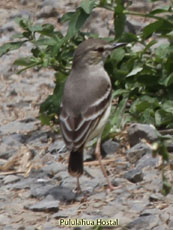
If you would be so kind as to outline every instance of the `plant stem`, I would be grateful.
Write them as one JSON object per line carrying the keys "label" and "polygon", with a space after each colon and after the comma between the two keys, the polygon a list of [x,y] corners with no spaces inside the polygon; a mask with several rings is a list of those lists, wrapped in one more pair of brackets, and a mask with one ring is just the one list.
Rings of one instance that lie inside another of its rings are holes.
{"label": "plant stem", "polygon": [[169,20],[162,17],[156,16],[151,14],[147,14],[139,13],[132,11],[124,10],[123,13],[127,15],[131,15],[135,16],[146,17],[155,19],[160,20],[164,20],[172,24],[173,24],[173,22]]}

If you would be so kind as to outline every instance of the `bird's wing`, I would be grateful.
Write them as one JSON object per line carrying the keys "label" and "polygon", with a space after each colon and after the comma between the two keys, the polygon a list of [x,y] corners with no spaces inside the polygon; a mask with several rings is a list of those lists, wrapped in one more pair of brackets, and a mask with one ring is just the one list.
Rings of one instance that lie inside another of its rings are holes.
{"label": "bird's wing", "polygon": [[111,94],[111,87],[109,84],[108,87],[105,87],[104,92],[96,98],[95,99],[92,104],[88,104],[84,110],[74,116],[74,115],[73,111],[72,114],[62,103],[62,107],[60,117],[60,125],[63,137],[68,149],[72,150],[76,150],[83,146],[92,132],[93,132],[100,120],[102,116],[103,115],[110,104]]}

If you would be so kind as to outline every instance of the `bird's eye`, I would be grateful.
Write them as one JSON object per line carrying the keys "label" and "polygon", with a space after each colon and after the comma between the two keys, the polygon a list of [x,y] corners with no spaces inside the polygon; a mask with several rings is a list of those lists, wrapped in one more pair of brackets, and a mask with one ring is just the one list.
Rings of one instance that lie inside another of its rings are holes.
{"label": "bird's eye", "polygon": [[103,52],[104,51],[104,47],[100,47],[96,49],[98,52]]}

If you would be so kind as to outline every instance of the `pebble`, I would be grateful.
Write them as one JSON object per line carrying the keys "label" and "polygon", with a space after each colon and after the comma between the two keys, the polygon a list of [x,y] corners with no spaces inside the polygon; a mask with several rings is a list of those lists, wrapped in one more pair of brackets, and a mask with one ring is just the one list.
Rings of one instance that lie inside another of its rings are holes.
{"label": "pebble", "polygon": [[157,194],[151,194],[149,198],[149,201],[152,202],[156,202],[160,200],[163,200],[163,195],[159,193],[155,193]]}
{"label": "pebble", "polygon": [[51,154],[57,154],[59,150],[61,150],[63,148],[64,144],[64,142],[61,137],[56,137],[56,140],[52,143],[49,145],[48,150]]}
{"label": "pebble", "polygon": [[59,162],[51,162],[51,163],[42,168],[42,169],[47,175],[52,176],[53,176],[58,173],[62,171],[65,171],[67,167],[66,165]]}
{"label": "pebble", "polygon": [[109,140],[105,141],[103,144],[102,142],[101,148],[102,156],[106,156],[106,155],[115,153],[118,149],[120,145],[119,143],[111,140]]}
{"label": "pebble", "polygon": [[149,152],[146,154],[140,159],[139,160],[136,165],[136,168],[140,170],[141,170],[148,167],[153,167],[153,168],[157,166],[159,163],[159,158],[153,158],[151,153]]}
{"label": "pebble", "polygon": [[141,182],[143,179],[143,172],[137,169],[133,169],[131,170],[126,173],[125,173],[124,177],[129,180],[129,181],[134,183]]}
{"label": "pebble", "polygon": [[50,195],[56,200],[58,200],[63,202],[67,202],[69,203],[75,200],[76,196],[76,194],[72,192],[72,190],[68,188],[64,187],[57,186],[52,188],[47,192],[49,193],[46,193]]}
{"label": "pebble", "polygon": [[6,176],[3,180],[4,184],[14,183],[20,180],[20,178],[18,176],[14,175],[10,175]]}
{"label": "pebble", "polygon": [[145,154],[150,154],[151,156],[152,152],[152,149],[146,144],[142,142],[139,143],[135,145],[126,152],[127,156],[127,160],[128,159],[130,163],[132,163],[136,164],[138,160],[142,158]]}
{"label": "pebble", "polygon": [[131,146],[133,146],[139,143],[141,139],[145,139],[150,142],[156,141],[158,137],[157,132],[154,126],[152,125],[136,123],[132,123],[128,129],[128,139]]}
{"label": "pebble", "polygon": [[6,225],[10,220],[10,219],[6,213],[6,215],[4,214],[0,214],[0,227],[2,225]]}
{"label": "pebble", "polygon": [[38,19],[41,18],[57,17],[58,17],[58,13],[54,7],[50,5],[46,5],[48,6],[44,6],[36,15]]}
{"label": "pebble", "polygon": [[152,215],[148,215],[150,216],[141,216],[136,219],[130,223],[126,226],[127,228],[127,230],[145,230],[143,229],[147,230],[152,229],[160,224],[160,221],[158,216]]}
{"label": "pebble", "polygon": [[38,124],[38,121],[25,122],[19,121],[12,121],[5,125],[2,125],[0,128],[0,132],[1,132],[5,135],[12,133],[26,132],[30,132],[34,130],[36,128],[36,124]]}
{"label": "pebble", "polygon": [[36,204],[29,206],[30,207],[25,206],[25,208],[33,211],[40,212],[57,212],[59,209],[59,201],[49,200],[45,199],[41,201],[36,203]]}
{"label": "pebble", "polygon": [[19,181],[16,181],[18,182],[12,184],[10,183],[6,185],[7,190],[8,189],[17,190],[30,188],[32,184],[34,181],[34,179],[29,177],[27,178],[24,179],[24,178]]}
{"label": "pebble", "polygon": [[40,184],[36,183],[35,185],[35,183],[33,184],[32,182],[30,192],[30,197],[38,198],[47,196],[48,195],[48,191],[52,188],[54,187],[54,185],[46,183],[47,184]]}

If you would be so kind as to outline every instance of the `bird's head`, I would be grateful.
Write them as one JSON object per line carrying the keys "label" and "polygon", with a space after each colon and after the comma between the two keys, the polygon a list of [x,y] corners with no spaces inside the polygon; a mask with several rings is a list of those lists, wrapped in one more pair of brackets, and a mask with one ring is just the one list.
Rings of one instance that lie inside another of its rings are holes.
{"label": "bird's head", "polygon": [[108,55],[111,51],[122,46],[124,46],[127,44],[125,43],[108,43],[107,41],[99,39],[89,39],[84,41],[77,47],[77,48],[74,54],[73,65],[73,67],[77,66],[94,65],[98,64],[99,62],[103,62],[103,61]]}

